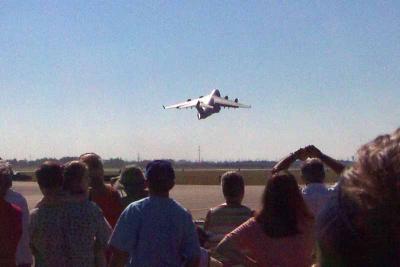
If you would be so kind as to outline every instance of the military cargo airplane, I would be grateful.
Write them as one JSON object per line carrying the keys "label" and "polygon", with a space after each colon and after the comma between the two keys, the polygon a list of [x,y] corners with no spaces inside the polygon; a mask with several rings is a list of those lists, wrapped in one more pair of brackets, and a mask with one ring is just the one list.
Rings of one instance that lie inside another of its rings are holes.
{"label": "military cargo airplane", "polygon": [[164,109],[171,109],[175,108],[177,109],[196,108],[198,112],[197,116],[199,120],[204,119],[212,115],[212,114],[220,112],[221,108],[250,108],[252,106],[239,103],[237,98],[233,100],[229,100],[228,96],[222,97],[219,90],[215,89],[210,94],[205,96],[201,96],[196,99],[189,99],[185,102],[180,103],[168,106],[163,106]]}

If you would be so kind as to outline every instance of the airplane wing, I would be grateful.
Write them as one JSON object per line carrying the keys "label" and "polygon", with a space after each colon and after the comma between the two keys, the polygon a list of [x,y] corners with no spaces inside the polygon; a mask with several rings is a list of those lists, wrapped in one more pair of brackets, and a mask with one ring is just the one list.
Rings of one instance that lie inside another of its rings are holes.
{"label": "airplane wing", "polygon": [[251,108],[251,106],[249,105],[242,104],[235,101],[230,100],[216,96],[214,96],[214,103],[217,104],[218,104],[222,107],[239,108]]}
{"label": "airplane wing", "polygon": [[170,109],[174,108],[178,109],[191,108],[196,106],[199,101],[199,99],[192,99],[194,100],[189,100],[185,102],[180,103],[168,106],[163,106],[164,109]]}

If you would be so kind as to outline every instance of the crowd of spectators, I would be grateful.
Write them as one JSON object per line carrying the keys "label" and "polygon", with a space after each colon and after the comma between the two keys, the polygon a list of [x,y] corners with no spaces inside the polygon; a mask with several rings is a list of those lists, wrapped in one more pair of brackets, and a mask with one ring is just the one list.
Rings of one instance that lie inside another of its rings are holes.
{"label": "crowd of spectators", "polygon": [[[122,169],[119,176],[109,184],[104,183],[104,171],[101,157],[94,153],[85,153],[75,160],[63,165],[53,161],[43,162],[34,173],[43,197],[30,212],[25,197],[12,189],[12,167],[5,161],[0,159],[0,267],[116,267],[131,266],[156,267],[253,266],[310,267],[353,266],[357,267],[400,266],[400,128],[393,133],[379,136],[359,149],[355,163],[347,168],[312,145],[299,149],[285,157],[275,165],[260,197],[260,209],[255,211],[242,204],[245,194],[245,180],[239,172],[227,172],[221,176],[221,190],[226,202],[208,210],[203,226],[196,225],[189,211],[171,197],[170,192],[175,184],[175,172],[170,162],[162,160],[151,161],[144,170],[134,166],[128,166]],[[306,186],[300,187],[288,168],[296,161],[301,161],[301,178]],[[332,169],[338,177],[338,183],[330,187],[324,183],[326,166]]]}

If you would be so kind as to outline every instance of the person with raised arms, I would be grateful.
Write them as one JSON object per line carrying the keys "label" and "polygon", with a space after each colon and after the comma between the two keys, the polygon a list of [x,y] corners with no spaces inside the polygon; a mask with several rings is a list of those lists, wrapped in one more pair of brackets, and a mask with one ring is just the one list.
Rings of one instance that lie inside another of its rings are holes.
{"label": "person with raised arms", "polygon": [[325,184],[325,177],[326,177],[324,165],[330,167],[335,173],[338,176],[344,171],[345,167],[344,165],[332,158],[322,153],[319,149],[312,145],[303,148],[301,148],[285,157],[272,168],[272,173],[278,173],[279,171],[286,170],[297,160],[303,161],[301,168],[301,179],[305,182],[305,186],[302,191],[303,197],[309,209],[316,217],[324,207],[326,203],[333,193]]}

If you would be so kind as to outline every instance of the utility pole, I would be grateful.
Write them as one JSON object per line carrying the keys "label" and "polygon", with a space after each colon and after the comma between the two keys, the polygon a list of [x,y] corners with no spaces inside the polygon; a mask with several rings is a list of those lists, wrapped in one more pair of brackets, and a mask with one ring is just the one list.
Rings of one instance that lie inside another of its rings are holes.
{"label": "utility pole", "polygon": [[201,149],[199,145],[198,147],[198,161],[200,164],[201,160]]}
{"label": "utility pole", "polygon": [[137,156],[137,163],[140,163],[140,153],[138,153]]}

